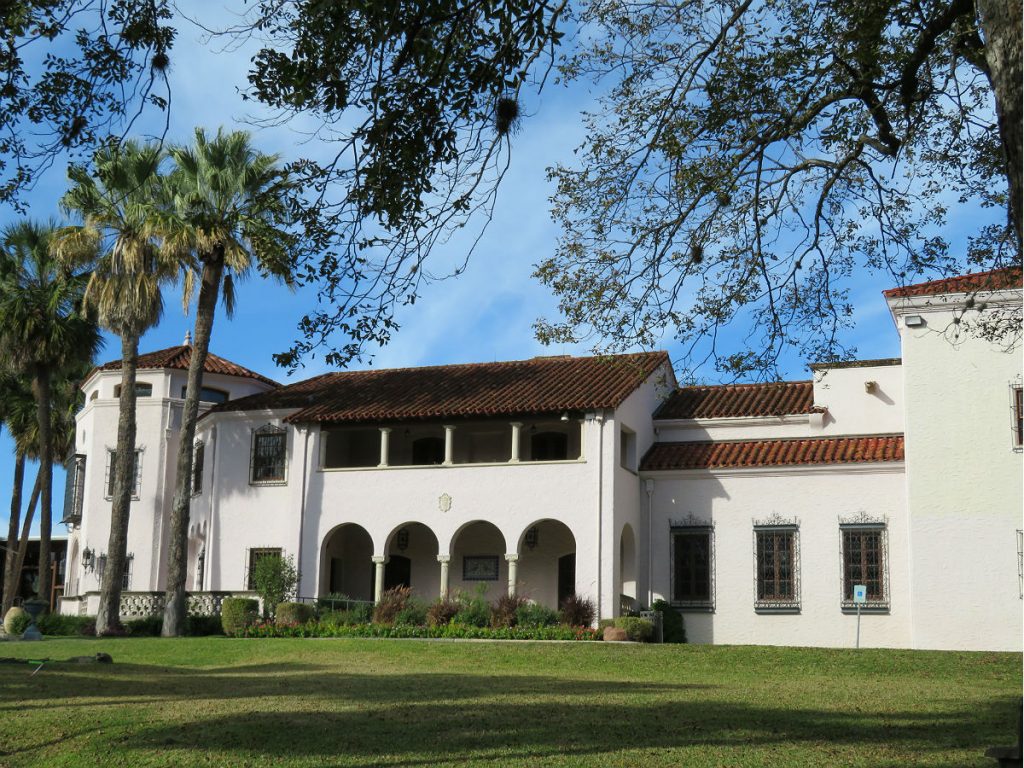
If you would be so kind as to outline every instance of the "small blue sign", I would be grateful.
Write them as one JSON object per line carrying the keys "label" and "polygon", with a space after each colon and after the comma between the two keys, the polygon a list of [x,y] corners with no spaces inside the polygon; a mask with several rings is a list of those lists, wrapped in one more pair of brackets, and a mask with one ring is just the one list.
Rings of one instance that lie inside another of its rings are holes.
{"label": "small blue sign", "polygon": [[854,603],[866,603],[867,599],[867,589],[866,585],[854,585],[853,590],[853,597]]}

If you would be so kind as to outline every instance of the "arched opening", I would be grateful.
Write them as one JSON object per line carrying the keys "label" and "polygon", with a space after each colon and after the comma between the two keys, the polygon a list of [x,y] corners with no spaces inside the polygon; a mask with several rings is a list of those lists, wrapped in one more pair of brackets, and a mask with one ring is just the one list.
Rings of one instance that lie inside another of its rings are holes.
{"label": "arched opening", "polygon": [[388,539],[387,550],[389,560],[385,567],[384,588],[388,589],[399,586],[410,587],[417,596],[425,600],[432,600],[438,597],[440,587],[440,568],[437,557],[439,551],[437,538],[431,529],[422,523],[411,522],[402,525],[393,530]]}
{"label": "arched opening", "polygon": [[619,586],[620,602],[620,612],[635,610],[638,606],[637,599],[638,594],[637,589],[636,544],[634,532],[630,525],[625,524],[620,537],[619,556],[619,570],[620,582]]}
{"label": "arched opening", "polygon": [[507,552],[504,536],[496,526],[486,521],[477,521],[466,524],[458,531],[452,541],[449,591],[474,592],[482,587],[488,600],[495,600],[508,591],[508,567],[504,556]]}
{"label": "arched opening", "polygon": [[358,524],[346,523],[332,530],[325,538],[322,550],[319,589],[319,596],[325,596],[329,594],[344,595],[349,598],[359,600],[372,600],[374,591],[373,541],[368,532]]}
{"label": "arched opening", "polygon": [[562,522],[550,519],[534,522],[524,530],[519,539],[518,593],[540,604],[557,609],[568,596],[576,592],[576,542],[572,531]]}

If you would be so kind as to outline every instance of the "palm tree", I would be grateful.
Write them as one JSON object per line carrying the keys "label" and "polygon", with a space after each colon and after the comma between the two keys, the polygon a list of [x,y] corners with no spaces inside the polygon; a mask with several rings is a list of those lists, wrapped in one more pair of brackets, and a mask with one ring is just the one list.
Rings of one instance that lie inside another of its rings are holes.
{"label": "palm tree", "polygon": [[68,169],[72,186],[60,202],[65,211],[82,217],[83,225],[64,229],[57,235],[57,253],[70,260],[95,262],[85,294],[85,305],[96,312],[100,325],[120,336],[122,351],[122,374],[116,454],[112,469],[114,478],[106,568],[102,577],[101,596],[95,625],[98,636],[118,629],[123,574],[126,557],[131,498],[135,472],[136,412],[136,373],[139,341],[144,332],[156,324],[163,310],[161,286],[176,279],[179,263],[165,255],[155,227],[161,192],[160,166],[165,157],[161,146],[130,141],[101,148],[94,156],[93,173],[77,165]]}
{"label": "palm tree", "polygon": [[[169,152],[175,163],[170,185],[174,196],[174,209],[163,225],[166,245],[184,261],[189,253],[202,270],[177,462],[168,547],[168,579],[162,635],[177,636],[183,632],[186,607],[187,542],[194,438],[202,379],[217,304],[222,288],[227,311],[231,310],[234,298],[232,274],[242,277],[257,263],[261,271],[288,280],[295,237],[288,232],[288,211],[285,198],[290,186],[287,176],[278,166],[278,157],[261,153],[252,147],[247,133],[220,131],[210,140],[203,129],[196,129],[194,145],[173,147]],[[186,282],[186,301],[191,291],[191,279]]]}
{"label": "palm tree", "polygon": [[5,546],[3,581],[3,592],[0,596],[0,616],[4,616],[14,602],[16,584],[19,580],[17,565],[17,549],[26,460],[26,443],[30,425],[37,417],[29,383],[8,371],[0,371],[0,424],[6,425],[15,443],[15,463],[9,521],[9,528]]}
{"label": "palm tree", "polygon": [[40,489],[40,566],[39,595],[46,600],[50,594],[50,571],[47,565],[50,559],[52,514],[52,463],[54,458],[51,419],[53,377],[62,369],[67,370],[75,360],[91,360],[99,344],[98,328],[81,312],[81,303],[89,273],[75,270],[57,259],[50,248],[55,225],[25,221],[5,228],[0,236],[0,259],[10,265],[0,272],[0,351],[7,369],[17,371],[30,380],[36,406],[39,435]]}

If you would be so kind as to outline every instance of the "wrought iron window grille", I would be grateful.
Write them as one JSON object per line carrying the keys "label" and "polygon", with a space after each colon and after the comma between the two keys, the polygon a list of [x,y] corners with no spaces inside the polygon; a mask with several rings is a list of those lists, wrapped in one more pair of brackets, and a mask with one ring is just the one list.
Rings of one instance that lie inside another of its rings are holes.
{"label": "wrought iron window grille", "polygon": [[197,496],[202,494],[203,486],[203,476],[205,456],[205,446],[203,441],[196,441],[194,449],[192,468],[192,495]]}
{"label": "wrought iron window grille", "polygon": [[[711,520],[698,518],[691,513],[686,518],[670,520],[670,569],[671,605],[684,610],[714,612],[716,603],[715,555],[714,526]],[[677,537],[683,538],[688,555],[692,558],[697,557],[697,562],[691,564],[688,582],[690,586],[689,595],[681,591],[681,586],[677,582],[677,566],[682,553],[677,550],[681,544]],[[701,588],[702,575],[706,576],[706,590]],[[704,562],[700,562],[702,553]]]}
{"label": "wrought iron window grille", "polygon": [[863,610],[884,612],[890,610],[890,596],[891,590],[889,572],[888,527],[886,518],[861,512],[851,517],[839,517],[840,601],[841,609],[845,612],[857,611],[857,604],[853,599],[853,586],[861,583],[867,587],[867,602],[859,604]]}
{"label": "wrought iron window grille", "polygon": [[761,612],[799,612],[801,606],[799,523],[798,518],[785,518],[776,513],[764,519],[753,521],[754,586],[755,610]]}
{"label": "wrought iron window grille", "polygon": [[286,471],[287,430],[269,423],[252,431],[252,440],[250,458],[250,485],[283,485],[287,484]]}
{"label": "wrought iron window grille", "polygon": [[[109,448],[108,447],[104,481],[104,494],[106,500],[111,500],[113,496],[114,474],[114,464],[116,460],[116,450]],[[134,483],[130,493],[132,500],[139,500],[141,487],[141,474],[143,455],[142,457],[143,449],[138,447],[135,452],[134,471]]]}

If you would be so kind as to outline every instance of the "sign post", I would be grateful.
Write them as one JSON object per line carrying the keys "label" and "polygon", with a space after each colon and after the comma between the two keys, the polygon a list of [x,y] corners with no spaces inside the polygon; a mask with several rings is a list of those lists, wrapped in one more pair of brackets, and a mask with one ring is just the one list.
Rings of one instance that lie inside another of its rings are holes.
{"label": "sign post", "polygon": [[859,649],[861,610],[861,606],[865,603],[867,598],[866,591],[866,585],[854,585],[853,590],[853,597],[857,610],[857,621],[856,644],[856,648]]}

